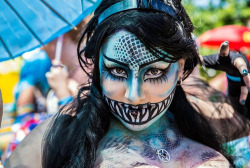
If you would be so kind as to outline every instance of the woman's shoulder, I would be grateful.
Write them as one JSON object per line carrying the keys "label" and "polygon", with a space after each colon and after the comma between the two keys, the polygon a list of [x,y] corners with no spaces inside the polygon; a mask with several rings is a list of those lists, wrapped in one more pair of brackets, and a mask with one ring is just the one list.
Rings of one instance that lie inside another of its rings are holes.
{"label": "woman's shoulder", "polygon": [[50,122],[52,118],[48,118],[31,131],[21,142],[12,153],[7,161],[5,166],[6,168],[17,167],[27,167],[27,168],[31,167],[32,168],[41,167],[42,147],[43,137]]}
{"label": "woman's shoulder", "polygon": [[176,154],[173,159],[177,161],[178,163],[178,160],[185,164],[185,167],[183,164],[183,167],[208,168],[225,168],[229,167],[229,163],[228,161],[222,154],[215,150],[205,145],[192,140],[187,138],[184,138],[182,142],[176,152]]}

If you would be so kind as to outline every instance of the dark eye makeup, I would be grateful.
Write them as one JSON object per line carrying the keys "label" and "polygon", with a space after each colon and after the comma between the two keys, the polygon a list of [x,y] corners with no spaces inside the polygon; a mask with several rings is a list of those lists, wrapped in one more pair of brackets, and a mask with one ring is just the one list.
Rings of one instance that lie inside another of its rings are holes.
{"label": "dark eye makeup", "polygon": [[[144,80],[144,82],[158,83],[167,82],[167,74],[171,66],[171,63],[167,68],[163,69],[157,68],[151,68],[148,70],[146,72],[144,76],[145,79],[146,74],[149,73],[149,74],[151,73],[152,75]],[[107,73],[106,78],[108,78],[115,81],[115,80],[122,81],[127,79],[128,77],[127,71],[123,68],[115,65],[107,65],[104,63],[103,62],[104,71],[108,72]],[[156,73],[157,72],[159,73]]]}
{"label": "dark eye makeup", "polygon": [[[106,78],[111,78],[109,79],[116,81],[114,80],[122,81],[127,79],[127,75],[126,70],[120,67],[111,65],[105,65],[103,62],[104,71],[108,72],[107,73]],[[122,75],[117,75],[117,74],[121,74]]]}
{"label": "dark eye makeup", "polygon": [[[160,83],[167,82],[168,78],[167,79],[167,75],[171,66],[171,64],[166,68],[165,69],[153,68],[149,69],[145,74],[144,77],[145,78],[145,75],[149,72],[151,71],[151,75],[152,74],[151,77],[145,79],[144,78],[144,83],[145,82]],[[160,71],[160,75],[159,73],[157,74],[152,73],[155,72],[156,71]]]}

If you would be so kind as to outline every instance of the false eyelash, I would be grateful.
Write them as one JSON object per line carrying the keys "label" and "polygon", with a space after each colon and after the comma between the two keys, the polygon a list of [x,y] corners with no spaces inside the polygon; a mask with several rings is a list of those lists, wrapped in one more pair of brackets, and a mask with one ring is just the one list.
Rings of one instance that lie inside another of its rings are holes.
{"label": "false eyelash", "polygon": [[114,81],[118,80],[119,81],[127,80],[126,79],[126,78],[119,76],[117,76],[113,74],[109,71],[106,72],[108,72],[105,78],[107,79],[108,78]]}
{"label": "false eyelash", "polygon": [[168,80],[167,75],[166,77],[166,73],[164,73],[164,74],[156,78],[151,78],[144,80],[147,81],[151,82],[155,84],[156,83],[161,83],[169,81]]}
{"label": "false eyelash", "polygon": [[149,78],[143,81],[147,82],[145,81],[153,82],[154,84],[157,83],[167,82],[168,81],[167,74],[171,66],[171,64],[165,69],[164,69],[161,76],[154,78]]}
{"label": "false eyelash", "polygon": [[109,78],[114,81],[116,80],[121,81],[125,80],[126,78],[119,76],[117,76],[111,73],[111,69],[116,68],[116,66],[112,66],[108,67],[104,64],[103,63],[104,71],[108,72],[107,73],[107,74],[105,78],[107,78],[105,79]]}

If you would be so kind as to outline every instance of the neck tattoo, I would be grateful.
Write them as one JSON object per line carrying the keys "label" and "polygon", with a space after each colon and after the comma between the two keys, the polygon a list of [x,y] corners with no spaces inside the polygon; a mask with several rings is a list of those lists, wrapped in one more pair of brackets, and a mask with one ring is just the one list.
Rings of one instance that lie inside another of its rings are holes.
{"label": "neck tattoo", "polygon": [[[166,163],[170,161],[171,157],[170,159],[170,155],[169,153],[166,149],[160,148],[161,149],[156,149],[150,145],[150,141],[147,145],[147,142],[145,142],[142,140],[138,138],[134,135],[130,133],[129,133],[131,137],[139,141],[146,146],[150,147],[150,149],[151,149],[156,152],[154,153],[158,156],[159,160]],[[164,136],[166,135],[161,133],[160,136]],[[154,137],[157,138],[157,136]]]}
{"label": "neck tattoo", "polygon": [[141,140],[140,140],[134,136],[134,138],[138,140],[145,145],[148,146],[153,150],[154,150],[156,155],[158,155],[159,160],[166,163],[170,161],[170,156],[169,152],[165,149],[155,149],[151,146],[147,144]]}
{"label": "neck tattoo", "polygon": [[154,150],[156,155],[158,156],[159,160],[166,163],[170,161],[170,156],[169,152],[165,149],[156,149],[154,148],[150,145],[144,142],[138,138],[137,139],[134,135],[130,134],[132,137],[139,141],[146,146],[150,147],[153,151]]}

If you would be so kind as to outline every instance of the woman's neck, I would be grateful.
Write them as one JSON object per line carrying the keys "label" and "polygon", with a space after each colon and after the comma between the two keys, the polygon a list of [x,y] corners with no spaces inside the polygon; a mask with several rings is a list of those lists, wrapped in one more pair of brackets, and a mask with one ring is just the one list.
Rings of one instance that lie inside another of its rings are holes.
{"label": "woman's neck", "polygon": [[[106,140],[108,139],[108,141],[113,140],[117,143],[126,143],[123,141],[127,140],[128,144],[132,146],[130,147],[136,146],[140,146],[142,150],[147,149],[149,149],[153,151],[155,151],[161,149],[167,150],[169,152],[173,150],[180,145],[181,140],[183,139],[183,135],[179,132],[173,119],[169,115],[165,114],[150,126],[144,130],[140,131],[132,131],[128,129],[119,121],[114,117],[111,120],[110,130],[109,131],[106,135]],[[105,144],[104,147],[102,148],[105,148]]]}
{"label": "woman's neck", "polygon": [[111,121],[111,125],[110,130],[114,130],[123,132],[124,134],[124,135],[133,137],[140,140],[147,139],[150,135],[152,138],[152,135],[164,135],[170,127],[171,128],[173,129],[174,125],[173,123],[170,123],[167,115],[164,115],[147,128],[141,131],[134,131],[130,130],[123,125],[120,121],[115,118],[112,118]]}

